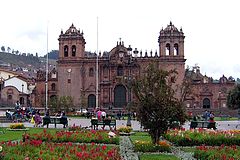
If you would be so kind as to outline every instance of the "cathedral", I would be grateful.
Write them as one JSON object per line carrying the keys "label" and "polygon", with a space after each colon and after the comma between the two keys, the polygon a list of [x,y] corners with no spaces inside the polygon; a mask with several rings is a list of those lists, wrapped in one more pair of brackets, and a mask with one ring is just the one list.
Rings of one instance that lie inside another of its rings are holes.
{"label": "cathedral", "polygon": [[[153,62],[158,64],[159,69],[168,70],[174,69],[178,72],[177,77],[176,86],[181,85],[185,76],[191,77],[192,88],[192,92],[186,96],[185,105],[189,112],[201,112],[206,109],[210,109],[216,111],[226,111],[226,100],[227,92],[234,87],[235,83],[234,79],[222,77],[216,82],[211,77],[203,76],[200,72],[199,66],[192,69],[185,69],[184,44],[184,34],[182,30],[177,28],[170,22],[165,29],[162,29],[159,34],[158,41],[159,49],[154,54],[152,51],[143,53],[136,48],[132,49],[130,45],[125,45],[122,40],[118,41],[112,50],[98,54],[85,51],[86,40],[83,33],[72,24],[69,29],[64,32],[62,30],[59,36],[59,57],[57,63],[57,69],[49,72],[48,77],[48,100],[58,97],[69,96],[72,98],[74,108],[84,108],[93,109],[98,106],[105,109],[120,110],[126,110],[127,105],[136,100],[131,89],[131,81],[136,77],[141,77],[148,65]],[[44,71],[39,71],[37,76],[36,99],[36,106],[44,106],[45,82],[45,75]],[[180,93],[176,92],[178,98]]]}

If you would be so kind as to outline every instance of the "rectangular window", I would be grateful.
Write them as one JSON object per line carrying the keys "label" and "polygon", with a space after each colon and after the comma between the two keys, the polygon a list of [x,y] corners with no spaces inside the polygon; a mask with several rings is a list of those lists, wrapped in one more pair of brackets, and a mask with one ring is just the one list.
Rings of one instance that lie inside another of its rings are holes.
{"label": "rectangular window", "polygon": [[71,79],[68,79],[68,83],[71,83]]}

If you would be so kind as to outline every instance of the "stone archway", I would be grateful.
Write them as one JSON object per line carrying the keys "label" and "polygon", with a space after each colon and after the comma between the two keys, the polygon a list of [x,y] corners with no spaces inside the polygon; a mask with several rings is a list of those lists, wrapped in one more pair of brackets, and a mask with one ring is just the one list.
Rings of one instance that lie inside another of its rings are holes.
{"label": "stone archway", "polygon": [[96,96],[94,94],[90,94],[88,97],[88,108],[96,108]]}
{"label": "stone archway", "polygon": [[204,98],[203,101],[203,108],[210,108],[211,107],[209,98]]}

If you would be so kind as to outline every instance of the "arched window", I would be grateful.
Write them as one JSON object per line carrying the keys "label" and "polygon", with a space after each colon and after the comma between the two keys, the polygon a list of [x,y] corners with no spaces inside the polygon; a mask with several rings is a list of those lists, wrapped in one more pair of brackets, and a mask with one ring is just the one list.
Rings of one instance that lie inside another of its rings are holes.
{"label": "arched window", "polygon": [[114,106],[118,108],[124,108],[122,107],[126,106],[126,88],[122,85],[117,85],[114,90]]}
{"label": "arched window", "polygon": [[88,97],[88,107],[91,108],[95,108],[96,106],[96,96],[92,94],[91,93]]}
{"label": "arched window", "polygon": [[123,67],[122,66],[118,66],[117,69],[117,76],[123,76]]}
{"label": "arched window", "polygon": [[76,55],[76,46],[74,44],[72,47],[72,56],[75,57]]}
{"label": "arched window", "polygon": [[168,42],[166,45],[165,51],[166,55],[170,55],[170,44]]}
{"label": "arched window", "polygon": [[68,57],[68,46],[66,44],[64,47],[64,57]]}
{"label": "arched window", "polygon": [[57,84],[53,83],[51,85],[51,90],[54,91],[56,90],[56,85]]}
{"label": "arched window", "polygon": [[174,44],[174,56],[180,55],[179,54],[178,44]]}
{"label": "arched window", "polygon": [[94,75],[94,70],[95,69],[91,68],[89,70],[89,77],[93,77]]}
{"label": "arched window", "polygon": [[203,101],[203,108],[210,108],[210,100],[208,98],[204,98]]}

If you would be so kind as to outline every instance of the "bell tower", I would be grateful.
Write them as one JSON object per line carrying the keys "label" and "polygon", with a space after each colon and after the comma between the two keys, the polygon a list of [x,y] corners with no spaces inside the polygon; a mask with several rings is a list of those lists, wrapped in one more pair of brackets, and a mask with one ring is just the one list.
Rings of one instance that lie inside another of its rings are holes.
{"label": "bell tower", "polygon": [[162,57],[167,58],[175,58],[173,57],[180,58],[184,58],[184,39],[185,37],[183,32],[182,29],[178,30],[170,21],[170,23],[166,28],[161,30],[160,33],[158,40],[159,44],[159,48],[160,58]]}
{"label": "bell tower", "polygon": [[85,40],[83,36],[83,32],[80,32],[80,30],[77,30],[75,26],[72,24],[68,30],[67,30],[64,34],[62,30],[61,33],[58,39],[59,41],[59,60],[62,60],[82,58],[84,57],[85,45],[86,44]]}

